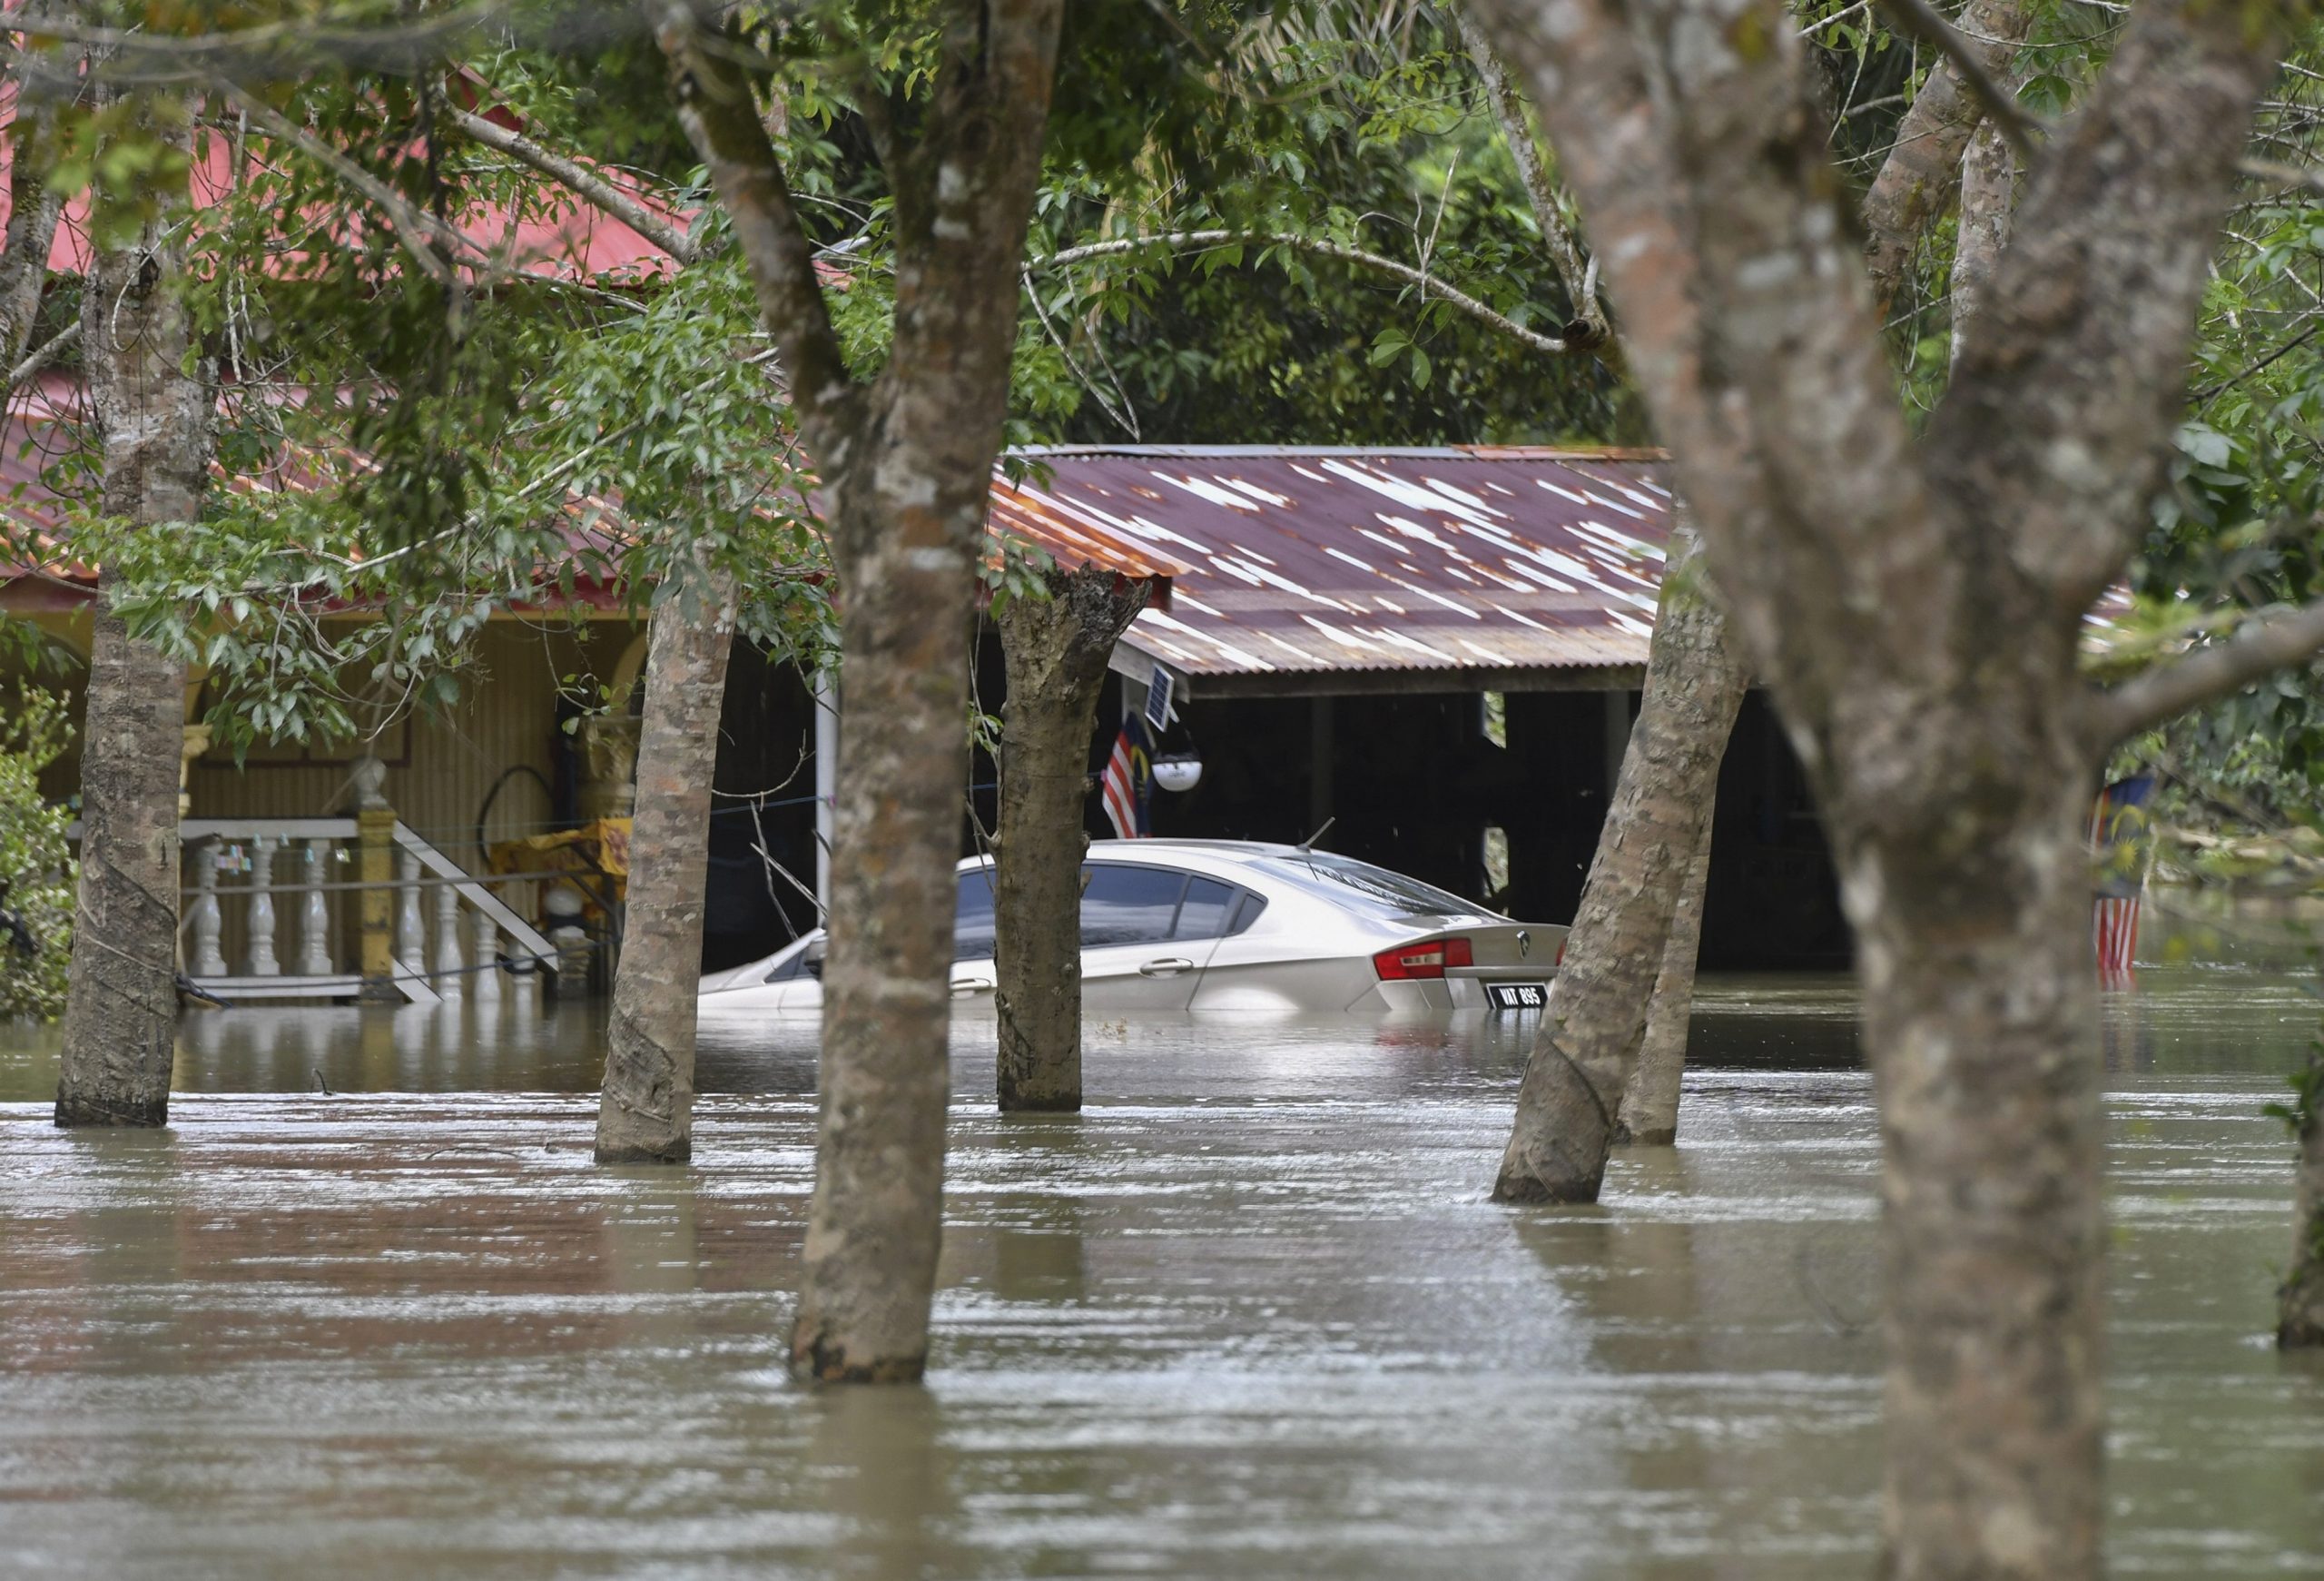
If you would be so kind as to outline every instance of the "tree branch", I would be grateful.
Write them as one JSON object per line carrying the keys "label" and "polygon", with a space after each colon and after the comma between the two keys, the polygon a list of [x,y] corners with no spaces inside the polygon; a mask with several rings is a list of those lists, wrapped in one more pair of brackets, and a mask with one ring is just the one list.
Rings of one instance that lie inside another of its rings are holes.
{"label": "tree branch", "polygon": [[1450,305],[1535,351],[1556,356],[1588,349],[1526,328],[1480,301],[1410,265],[1364,250],[1297,234],[1206,230],[1163,233],[1091,243],[1026,261],[1028,270],[1062,267],[1094,258],[1154,249],[1191,249],[1222,245],[1278,246],[1371,269],[1392,276]]}
{"label": "tree branch", "polygon": [[2093,697],[2093,727],[2102,748],[2201,705],[2234,692],[2273,671],[2324,651],[2324,598],[2302,605],[2284,607],[2248,620],[2229,639],[2195,650]]}
{"label": "tree branch", "polygon": [[60,353],[78,341],[83,329],[83,321],[76,317],[72,323],[23,358],[8,373],[5,385],[0,387],[0,393],[13,390],[53,362]]}
{"label": "tree branch", "polygon": [[1993,122],[2021,158],[2030,159],[2050,130],[2048,124],[2024,109],[2008,88],[1994,77],[1977,46],[1922,0],[1882,0],[1904,28],[1937,50],[1987,118]]}
{"label": "tree branch", "polygon": [[1464,5],[1455,13],[1464,45],[1479,74],[1485,96],[1518,171],[1544,244],[1568,293],[1575,319],[1567,335],[1577,341],[1590,338],[1576,331],[1591,331],[1599,341],[1608,333],[1604,311],[1597,297],[1594,268],[1585,265],[1578,241],[1560,207],[1557,190],[1543,160],[1534,129],[1498,50]]}
{"label": "tree branch", "polygon": [[750,271],[762,317],[782,348],[794,404],[803,419],[817,420],[856,390],[813,267],[812,247],[797,214],[774,149],[757,111],[749,78],[741,66],[704,33],[704,24],[688,0],[652,0],[655,35],[671,65],[679,119],[707,167]]}
{"label": "tree branch", "polygon": [[681,264],[693,264],[702,256],[702,249],[675,224],[587,167],[554,153],[518,133],[504,128],[485,117],[454,106],[448,109],[448,117],[473,140],[514,159],[554,181],[631,229]]}
{"label": "tree branch", "polygon": [[[1865,252],[1880,313],[1885,318],[1898,290],[1914,251],[1931,222],[1953,205],[1960,183],[1964,154],[1984,114],[1949,62],[1940,62],[1928,74],[1897,125],[1894,141],[1862,203],[1860,212],[1867,237]],[[1984,50],[1984,64],[1995,72],[2030,27],[2031,9],[2024,0],[1970,0],[1962,14],[1964,39]]]}
{"label": "tree branch", "polygon": [[381,209],[421,271],[438,284],[451,284],[452,275],[445,258],[429,244],[432,240],[456,252],[468,250],[471,244],[455,230],[409,203],[388,184],[234,84],[221,84],[225,96],[271,135],[291,144]]}
{"label": "tree branch", "polygon": [[288,21],[191,35],[85,25],[68,14],[12,14],[0,27],[0,34],[66,41],[138,64],[134,73],[107,72],[108,76],[150,80],[206,76],[222,70],[247,68],[256,74],[281,75],[287,68],[327,60],[349,65],[409,72],[457,54],[479,31],[507,17],[507,0],[486,0],[453,11],[385,26],[334,26],[326,19],[303,15]]}
{"label": "tree branch", "polygon": [[1951,386],[1924,440],[1930,479],[1942,499],[1987,501],[1989,545],[2047,593],[2060,622],[2073,622],[2115,577],[2144,530],[2189,385],[2188,341],[2258,101],[2274,74],[2280,36],[2244,12],[2227,13],[2209,0],[2142,0],[2085,104],[2043,149],[1979,311],[1967,325]]}

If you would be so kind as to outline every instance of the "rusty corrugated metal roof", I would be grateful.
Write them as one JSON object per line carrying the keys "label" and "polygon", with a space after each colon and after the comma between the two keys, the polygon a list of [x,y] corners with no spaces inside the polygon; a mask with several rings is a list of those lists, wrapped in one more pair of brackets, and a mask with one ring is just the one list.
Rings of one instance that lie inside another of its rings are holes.
{"label": "rusty corrugated metal roof", "polygon": [[993,538],[1009,537],[1037,546],[1068,571],[1094,564],[1130,578],[1156,580],[1160,593],[1157,605],[1167,609],[1172,579],[1189,568],[1184,558],[1162,551],[1142,540],[1128,539],[1068,500],[1046,494],[1036,485],[1013,483],[997,469],[991,493],[989,529]]}
{"label": "rusty corrugated metal roof", "polygon": [[1144,654],[1190,677],[1354,670],[1499,671],[1644,665],[1670,519],[1664,461],[1657,451],[1473,447],[1416,450],[1268,447],[1059,448],[1023,452],[1038,472],[1017,490],[1028,501],[1139,550],[1178,561],[1170,608],[1140,614],[1127,640]]}

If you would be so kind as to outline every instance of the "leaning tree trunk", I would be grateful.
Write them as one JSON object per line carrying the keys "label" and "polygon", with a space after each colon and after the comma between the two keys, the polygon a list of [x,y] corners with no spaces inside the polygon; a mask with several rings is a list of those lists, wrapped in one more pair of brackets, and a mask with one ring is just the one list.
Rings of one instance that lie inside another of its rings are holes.
{"label": "leaning tree trunk", "polygon": [[1728,646],[1725,618],[1702,581],[1699,547],[1683,523],[1673,536],[1641,705],[1580,907],[1519,1093],[1516,1120],[1494,1190],[1495,1201],[1517,1202],[1595,1201],[1677,905],[1702,839],[1725,746],[1748,677]]}
{"label": "leaning tree trunk", "polygon": [[1047,598],[1010,598],[996,617],[1006,660],[1008,688],[1000,749],[1000,793],[994,882],[998,1033],[997,1096],[1002,1112],[1073,1112],[1082,1107],[1079,900],[1088,756],[1097,704],[1114,645],[1145,602],[1147,586],[1101,568],[1088,566],[1070,573],[1049,571]]}
{"label": "leaning tree trunk", "polygon": [[[183,734],[184,667],[133,636],[109,607],[113,583],[104,580],[94,626],[84,730],[82,859],[55,1119],[57,1125],[159,1126],[165,1123],[176,1022],[176,938],[179,913],[179,795]],[[184,372],[191,330],[181,297],[182,257],[167,216],[147,227],[134,250],[99,252],[87,280],[85,345],[90,400],[104,450],[101,507],[106,514],[158,529],[195,520],[208,463],[210,400],[204,383]]]}
{"label": "leaning tree trunk", "polygon": [[1613,1141],[1648,1145],[1669,1145],[1675,1142],[1692,1009],[1712,841],[1715,801],[1707,796],[1698,847],[1669,923],[1665,947],[1635,1062],[1618,1112]]}
{"label": "leaning tree trunk", "polygon": [[2312,1049],[2293,1112],[2299,1150],[2297,1181],[2295,1240],[2290,1274],[2280,1291],[2278,1341],[2283,1349],[2324,1347],[2324,1042]]}
{"label": "leaning tree trunk", "polygon": [[645,677],[622,954],[616,969],[596,1145],[598,1162],[683,1162],[690,1157],[694,1071],[712,788],[738,593],[733,574],[714,573],[695,598],[684,591],[665,599],[654,614]]}

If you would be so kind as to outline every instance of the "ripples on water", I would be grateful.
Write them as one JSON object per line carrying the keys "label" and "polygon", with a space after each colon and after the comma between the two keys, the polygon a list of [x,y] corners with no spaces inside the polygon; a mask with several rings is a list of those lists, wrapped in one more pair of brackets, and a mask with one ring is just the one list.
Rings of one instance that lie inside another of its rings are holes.
{"label": "ripples on water", "polygon": [[[589,1162],[596,1027],[575,1012],[231,1012],[192,1019],[167,1134],[58,1134],[45,1123],[54,1058],[41,1037],[1,1045],[0,1242],[0,1574],[63,1577],[743,1576],[1817,1577],[1868,1574],[1878,1464],[1873,1121],[1844,986],[1791,979],[1714,983],[1705,997],[1680,1148],[1618,1155],[1600,1209],[1513,1211],[1484,1201],[1525,1045],[1510,1023],[1093,1026],[1086,1114],[1003,1122],[989,1112],[990,1031],[962,1029],[935,1366],[927,1391],[801,1391],[777,1367],[812,1159],[812,1030],[706,1023],[694,1168],[604,1171]],[[2271,1278],[2289,1240],[2287,1143],[2259,1112],[2315,1022],[2290,975],[2187,968],[2157,973],[2105,1013],[2113,1122],[2113,1570],[2152,1576],[2324,1575],[2324,1370],[2268,1349]]]}

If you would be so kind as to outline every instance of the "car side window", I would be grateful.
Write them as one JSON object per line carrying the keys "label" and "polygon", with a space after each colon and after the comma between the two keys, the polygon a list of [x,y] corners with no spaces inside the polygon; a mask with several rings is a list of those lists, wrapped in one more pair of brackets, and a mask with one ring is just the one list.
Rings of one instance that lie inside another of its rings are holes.
{"label": "car side window", "polygon": [[1225,931],[1225,936],[1236,936],[1246,931],[1255,924],[1268,904],[1265,898],[1249,891],[1241,894],[1231,918]]}
{"label": "car side window", "polygon": [[1207,877],[1195,876],[1189,881],[1171,937],[1181,940],[1208,940],[1224,936],[1227,932],[1228,917],[1237,893],[1233,886]]}
{"label": "car side window", "polygon": [[1177,870],[1111,863],[1088,865],[1080,907],[1081,945],[1086,949],[1166,941],[1170,937],[1189,875]]}
{"label": "car side window", "polygon": [[955,920],[954,961],[991,959],[994,954],[995,906],[991,867],[978,867],[960,874]]}

